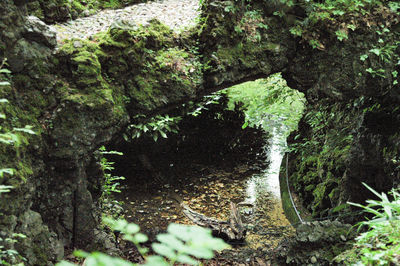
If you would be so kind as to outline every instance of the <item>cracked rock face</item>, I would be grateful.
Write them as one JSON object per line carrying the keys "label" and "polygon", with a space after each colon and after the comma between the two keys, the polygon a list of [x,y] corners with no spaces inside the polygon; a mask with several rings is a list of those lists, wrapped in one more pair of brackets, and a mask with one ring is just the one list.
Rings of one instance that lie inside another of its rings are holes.
{"label": "cracked rock face", "polygon": [[26,18],[26,22],[24,28],[23,36],[27,39],[44,45],[50,48],[54,48],[57,44],[56,37],[56,32],[54,28],[45,24],[45,23],[38,18],[34,16],[29,16]]}
{"label": "cracked rock face", "polygon": [[275,261],[280,265],[292,264],[297,265],[305,265],[309,264],[318,265],[326,265],[332,262],[331,260],[342,251],[352,245],[347,242],[355,237],[355,233],[350,224],[344,224],[338,221],[333,221],[328,220],[324,221],[308,222],[299,225],[296,229],[296,233],[295,237],[289,240],[286,240],[274,251]]}

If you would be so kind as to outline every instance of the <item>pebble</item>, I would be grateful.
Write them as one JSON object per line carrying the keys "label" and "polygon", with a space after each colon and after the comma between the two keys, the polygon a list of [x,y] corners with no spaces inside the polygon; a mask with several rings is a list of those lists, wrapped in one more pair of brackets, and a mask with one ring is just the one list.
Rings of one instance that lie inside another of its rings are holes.
{"label": "pebble", "polygon": [[91,16],[80,18],[60,24],[56,24],[54,27],[57,32],[57,42],[62,44],[63,40],[75,38],[83,39],[87,39],[98,32],[105,31],[116,21],[123,21],[128,23],[131,25],[146,25],[150,20],[155,18],[171,28],[173,30],[177,32],[181,31],[188,27],[195,25],[199,12],[199,0],[164,0],[160,1],[155,1],[133,5],[122,9],[108,10],[101,11]]}

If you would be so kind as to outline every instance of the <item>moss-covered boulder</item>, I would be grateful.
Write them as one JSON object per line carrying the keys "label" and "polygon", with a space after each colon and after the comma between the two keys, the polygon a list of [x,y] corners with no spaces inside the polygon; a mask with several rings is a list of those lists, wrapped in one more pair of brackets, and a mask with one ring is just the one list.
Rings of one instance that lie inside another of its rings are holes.
{"label": "moss-covered boulder", "polygon": [[210,87],[217,86],[226,87],[230,83],[234,83],[246,79],[258,77],[265,77],[273,73],[283,70],[289,62],[287,59],[292,57],[295,50],[295,45],[294,41],[291,37],[285,20],[277,18],[271,14],[271,8],[275,8],[272,2],[267,4],[262,1],[254,1],[250,2],[242,1],[220,1],[210,0],[203,3],[202,10],[200,41],[203,48],[203,62],[207,68],[205,75],[205,84]]}
{"label": "moss-covered boulder", "polygon": [[355,231],[350,224],[343,224],[337,221],[331,221],[327,220],[318,222],[306,223],[299,225],[296,229],[296,236],[288,240],[284,240],[272,253],[273,263],[280,265],[329,265],[333,263],[334,258],[346,249],[351,248],[355,235]]}

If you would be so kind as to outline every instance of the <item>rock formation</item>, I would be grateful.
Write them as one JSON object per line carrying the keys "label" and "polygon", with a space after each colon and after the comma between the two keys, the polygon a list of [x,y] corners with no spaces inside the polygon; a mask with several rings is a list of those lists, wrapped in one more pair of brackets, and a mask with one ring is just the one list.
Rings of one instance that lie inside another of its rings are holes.
{"label": "rock formation", "polygon": [[[28,138],[29,145],[20,148],[18,153],[8,148],[2,148],[1,166],[14,167],[19,174],[1,181],[15,187],[11,193],[1,195],[0,210],[4,215],[0,217],[1,236],[8,236],[13,232],[25,233],[28,238],[16,244],[16,249],[32,264],[42,265],[61,259],[65,247],[101,249],[107,236],[96,228],[99,223],[96,204],[101,192],[102,173],[94,152],[102,145],[115,140],[122,140],[122,134],[133,117],[138,114],[155,114],[173,105],[242,81],[266,76],[276,72],[282,72],[292,88],[305,92],[308,102],[307,111],[300,125],[298,138],[291,143],[298,143],[296,155],[291,164],[291,181],[304,203],[315,216],[322,216],[347,200],[362,201],[368,194],[360,193],[362,180],[381,191],[387,189],[399,181],[398,155],[400,140],[398,132],[400,117],[400,92],[391,77],[378,78],[365,71],[367,66],[360,58],[377,37],[370,31],[361,29],[351,33],[345,42],[329,37],[330,43],[321,50],[312,48],[290,33],[291,20],[272,15],[275,6],[264,1],[252,1],[248,8],[257,10],[259,17],[246,20],[244,9],[240,2],[208,0],[203,3],[201,20],[197,27],[178,35],[157,21],[152,21],[147,27],[115,24],[108,32],[101,33],[88,40],[71,40],[56,48],[54,31],[36,18],[27,14],[26,1],[3,0],[0,4],[0,58],[6,58],[12,74],[12,85],[2,91],[1,98],[7,98],[10,102],[5,112],[9,118],[4,123],[6,128],[32,125],[38,134]],[[370,63],[390,70],[396,67],[372,58]],[[303,16],[302,11],[292,9],[291,15]],[[390,28],[398,23],[392,18]],[[230,13],[232,6],[238,11]]]}

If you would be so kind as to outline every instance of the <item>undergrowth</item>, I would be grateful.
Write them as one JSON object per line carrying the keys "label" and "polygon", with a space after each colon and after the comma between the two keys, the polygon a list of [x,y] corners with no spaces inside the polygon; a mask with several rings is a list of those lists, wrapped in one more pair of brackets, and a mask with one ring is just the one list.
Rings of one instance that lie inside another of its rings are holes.
{"label": "undergrowth", "polygon": [[388,194],[384,193],[379,193],[364,183],[363,183],[371,192],[379,198],[379,200],[367,200],[367,205],[363,205],[355,203],[348,203],[354,206],[362,208],[365,212],[373,215],[372,219],[367,219],[359,223],[359,229],[368,229],[357,237],[353,248],[336,258],[337,261],[341,261],[347,264],[358,265],[400,265],[400,194],[398,189],[392,189]]}
{"label": "undergrowth", "polygon": [[[125,220],[114,220],[105,218],[104,221],[115,231],[120,231],[123,235],[123,239],[133,243],[141,254],[147,261],[141,265],[153,266],[162,266],[175,265],[175,263],[182,263],[186,265],[200,265],[199,259],[210,259],[214,257],[214,251],[218,251],[230,247],[222,239],[214,238],[211,234],[211,230],[196,226],[189,226],[177,224],[170,224],[166,233],[157,235],[158,242],[152,244],[152,249],[157,255],[148,255],[149,249],[140,245],[148,240],[147,236],[139,232],[140,229],[138,225],[126,222]],[[77,257],[85,258],[85,266],[98,266],[109,265],[132,266],[136,264],[127,261],[120,258],[112,257],[100,252],[87,253],[82,251],[78,251],[74,253]],[[56,266],[67,266],[76,265],[66,261],[62,261]]]}

